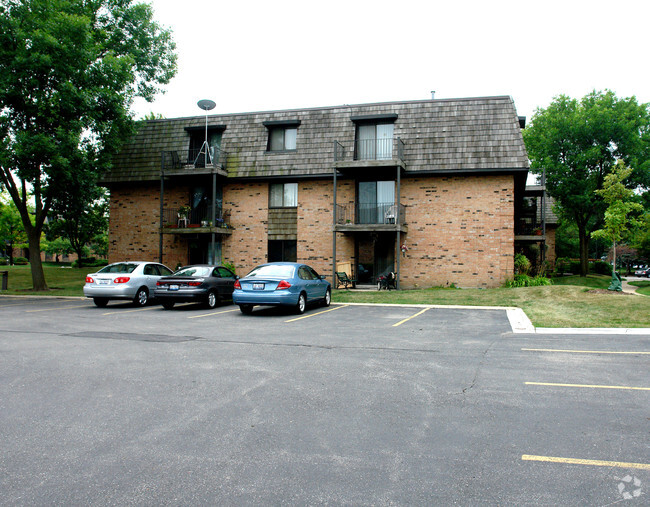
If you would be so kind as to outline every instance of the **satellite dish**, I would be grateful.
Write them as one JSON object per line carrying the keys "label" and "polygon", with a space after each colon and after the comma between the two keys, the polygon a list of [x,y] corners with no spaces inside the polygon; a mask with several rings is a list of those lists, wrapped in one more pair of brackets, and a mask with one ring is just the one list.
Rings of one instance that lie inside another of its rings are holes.
{"label": "satellite dish", "polygon": [[202,109],[206,111],[214,109],[216,107],[216,103],[213,101],[208,99],[205,99],[198,101],[197,105]]}

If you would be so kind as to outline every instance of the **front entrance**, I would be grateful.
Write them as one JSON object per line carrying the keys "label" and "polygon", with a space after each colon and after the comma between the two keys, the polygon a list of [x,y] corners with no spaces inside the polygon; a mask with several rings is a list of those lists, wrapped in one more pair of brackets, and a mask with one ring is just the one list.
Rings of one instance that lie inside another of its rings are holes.
{"label": "front entrance", "polygon": [[357,280],[359,285],[376,285],[379,276],[385,276],[389,273],[395,271],[395,235],[392,233],[371,233],[357,238],[357,257],[358,261],[357,272]]}
{"label": "front entrance", "polygon": [[196,238],[189,240],[189,264],[221,264],[221,241],[218,236],[215,240],[214,249],[212,248],[211,235],[207,234],[200,235]]}

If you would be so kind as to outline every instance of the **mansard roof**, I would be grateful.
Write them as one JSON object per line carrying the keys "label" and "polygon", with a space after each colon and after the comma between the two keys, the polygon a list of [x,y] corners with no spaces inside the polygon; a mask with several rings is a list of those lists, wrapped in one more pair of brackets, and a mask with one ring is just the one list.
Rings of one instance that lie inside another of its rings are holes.
{"label": "mansard roof", "polygon": [[[208,115],[208,126],[222,131],[221,149],[227,153],[226,170],[229,178],[324,177],[332,174],[334,166],[334,143],[338,142],[345,146],[353,146],[356,126],[361,121],[394,122],[394,138],[400,138],[404,143],[405,175],[527,171],[528,161],[521,133],[520,121],[512,99],[507,96],[490,97],[374,103],[315,108],[216,115]],[[181,151],[189,149],[190,132],[205,127],[205,116],[142,121],[138,131],[115,158],[113,168],[103,178],[104,184],[159,180],[161,172],[161,152],[166,151]],[[298,127],[296,150],[288,152],[268,152],[267,147],[269,127],[282,124]]]}

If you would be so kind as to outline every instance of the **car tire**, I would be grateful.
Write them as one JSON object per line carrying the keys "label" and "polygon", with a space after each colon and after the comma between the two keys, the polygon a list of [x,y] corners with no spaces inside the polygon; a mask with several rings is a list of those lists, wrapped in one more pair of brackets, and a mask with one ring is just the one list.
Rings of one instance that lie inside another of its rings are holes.
{"label": "car tire", "polygon": [[162,305],[166,310],[170,310],[174,308],[175,302],[173,301],[164,301],[163,303],[162,301]]}
{"label": "car tire", "polygon": [[103,308],[107,306],[109,300],[107,299],[109,298],[105,298],[95,297],[97,298],[93,298],[93,301],[96,306],[100,308]]}
{"label": "car tire", "polygon": [[325,307],[329,307],[331,302],[331,289],[329,288],[327,288],[325,295],[325,296],[322,301],[322,305]]}
{"label": "car tire", "polygon": [[297,304],[296,305],[295,310],[297,314],[302,314],[306,311],[307,302],[305,293],[300,293]]}
{"label": "car tire", "polygon": [[246,314],[244,315],[249,315],[252,313],[253,309],[253,305],[247,304],[240,304],[239,306],[241,313]]}
{"label": "car tire", "polygon": [[148,303],[149,299],[149,295],[148,290],[144,287],[140,287],[137,291],[135,296],[133,300],[134,305],[141,307],[143,307]]}
{"label": "car tire", "polygon": [[208,308],[213,309],[219,304],[219,298],[218,294],[214,291],[210,290],[212,291],[209,291],[207,297],[206,304]]}

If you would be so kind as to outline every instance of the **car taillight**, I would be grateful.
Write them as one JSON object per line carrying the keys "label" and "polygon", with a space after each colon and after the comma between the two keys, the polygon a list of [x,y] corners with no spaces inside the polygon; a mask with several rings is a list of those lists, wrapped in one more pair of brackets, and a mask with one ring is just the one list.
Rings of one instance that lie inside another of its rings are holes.
{"label": "car taillight", "polygon": [[90,284],[94,283],[94,279],[92,277],[88,276],[87,276],[85,280],[85,283],[90,283]]}
{"label": "car taillight", "polygon": [[284,280],[281,280],[276,288],[276,290],[278,290],[287,289],[291,287],[291,284],[288,282]]}
{"label": "car taillight", "polygon": [[240,280],[236,280],[234,284],[234,288],[237,289],[241,289],[241,285],[239,281]]}
{"label": "car taillight", "polygon": [[165,285],[165,282],[162,282],[158,281],[157,283],[156,281],[156,286],[161,286]]}
{"label": "car taillight", "polygon": [[200,281],[197,281],[193,282],[188,282],[187,286],[199,286],[203,283]]}
{"label": "car taillight", "polygon": [[114,279],[113,283],[119,284],[126,283],[130,280],[130,277],[118,277]]}

